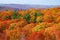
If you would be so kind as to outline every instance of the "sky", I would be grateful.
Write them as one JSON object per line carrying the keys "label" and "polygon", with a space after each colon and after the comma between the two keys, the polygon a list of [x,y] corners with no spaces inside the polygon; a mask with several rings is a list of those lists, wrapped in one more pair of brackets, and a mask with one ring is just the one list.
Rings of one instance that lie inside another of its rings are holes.
{"label": "sky", "polygon": [[60,5],[60,0],[0,0],[0,4],[33,4],[44,5]]}

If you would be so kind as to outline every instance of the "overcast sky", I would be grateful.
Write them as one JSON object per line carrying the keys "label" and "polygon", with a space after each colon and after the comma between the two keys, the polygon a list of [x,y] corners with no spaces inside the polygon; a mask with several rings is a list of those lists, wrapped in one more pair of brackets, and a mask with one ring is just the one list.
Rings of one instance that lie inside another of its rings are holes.
{"label": "overcast sky", "polygon": [[34,4],[45,5],[60,5],[60,0],[0,0],[0,4]]}

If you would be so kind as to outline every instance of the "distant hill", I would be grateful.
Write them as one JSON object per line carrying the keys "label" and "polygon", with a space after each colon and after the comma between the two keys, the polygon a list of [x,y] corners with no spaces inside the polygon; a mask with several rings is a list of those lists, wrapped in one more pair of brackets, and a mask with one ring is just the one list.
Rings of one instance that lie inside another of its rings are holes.
{"label": "distant hill", "polygon": [[59,7],[60,5],[32,5],[24,4],[26,5],[22,4],[0,4],[0,10],[3,9],[15,9],[13,10],[17,9],[16,10],[24,9],[35,8],[46,8],[55,7]]}

